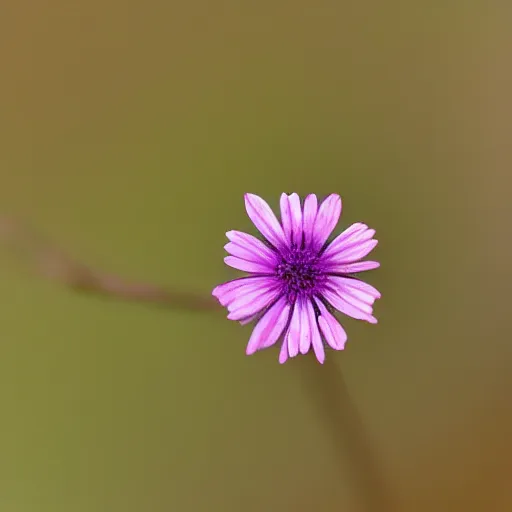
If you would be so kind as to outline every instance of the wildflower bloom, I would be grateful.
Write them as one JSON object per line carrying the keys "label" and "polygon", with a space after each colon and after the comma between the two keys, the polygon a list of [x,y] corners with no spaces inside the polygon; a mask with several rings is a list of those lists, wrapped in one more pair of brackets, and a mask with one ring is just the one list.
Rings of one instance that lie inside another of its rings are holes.
{"label": "wildflower bloom", "polygon": [[219,285],[211,292],[228,311],[228,319],[238,321],[243,325],[257,319],[246,349],[248,355],[273,345],[282,338],[279,362],[284,363],[288,358],[307,353],[312,348],[319,362],[323,363],[325,359],[324,343],[335,350],[343,350],[347,337],[346,332],[332,313],[337,310],[351,317],[373,323],[378,323],[373,314],[373,302],[381,296],[374,287],[356,278],[352,274],[377,268],[380,264],[374,261],[362,261],[378,243],[373,237],[376,231],[361,223],[354,223],[329,243],[328,239],[338,223],[342,208],[341,197],[332,193],[319,206],[316,195],[311,194],[306,197],[303,204],[296,193],[289,195],[283,193],[280,200],[281,224],[265,200],[253,194],[245,194],[245,204],[248,216],[266,240],[262,241],[252,235],[237,231],[226,232],[229,242],[224,246],[229,255],[224,260],[227,265],[247,273],[247,276]]}

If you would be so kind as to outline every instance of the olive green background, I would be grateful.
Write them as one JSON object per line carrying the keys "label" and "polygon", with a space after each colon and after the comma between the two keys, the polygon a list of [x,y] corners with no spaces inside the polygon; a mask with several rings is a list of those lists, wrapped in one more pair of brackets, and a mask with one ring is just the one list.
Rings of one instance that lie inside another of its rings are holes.
{"label": "olive green background", "polygon": [[383,292],[375,308],[378,326],[344,320],[350,340],[344,353],[328,352],[328,364],[321,366],[305,356],[279,366],[276,348],[246,358],[244,350],[251,329],[226,320],[224,312],[208,314],[179,312],[81,295],[18,270],[3,258],[0,267],[0,510],[8,512],[104,512],[441,511],[512,511],[512,448],[510,308],[510,71],[510,13],[507,6],[477,0],[464,2],[224,1],[219,2],[10,0],[0,6],[0,211],[26,219],[83,261],[126,277],[204,292],[234,275],[222,262],[226,230],[252,230],[243,208],[243,192],[262,194],[275,208],[281,191],[343,195],[343,226],[361,220],[376,228],[380,244],[375,253],[383,267],[364,276]]}

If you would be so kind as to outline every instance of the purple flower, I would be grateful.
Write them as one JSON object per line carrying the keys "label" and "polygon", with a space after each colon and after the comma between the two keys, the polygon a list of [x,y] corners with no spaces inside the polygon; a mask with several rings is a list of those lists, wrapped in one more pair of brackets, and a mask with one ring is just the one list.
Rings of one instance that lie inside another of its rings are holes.
{"label": "purple flower", "polygon": [[325,359],[324,343],[336,350],[343,350],[348,336],[332,312],[337,310],[351,317],[373,323],[378,323],[373,314],[373,302],[382,296],[374,287],[356,278],[352,274],[377,268],[380,264],[374,261],[362,261],[378,243],[373,237],[376,231],[361,223],[353,224],[329,243],[327,241],[338,222],[342,208],[341,197],[332,193],[319,206],[315,194],[307,195],[303,204],[296,193],[289,195],[282,193],[280,202],[281,224],[265,200],[253,194],[245,194],[245,204],[248,215],[265,239],[261,241],[252,235],[237,231],[226,232],[228,240],[225,249],[230,255],[224,259],[226,264],[250,275],[217,286],[212,293],[229,312],[228,319],[239,321],[242,325],[257,320],[246,349],[248,355],[273,345],[282,338],[279,362],[283,363],[290,357],[305,354],[312,348],[319,362],[323,363]]}

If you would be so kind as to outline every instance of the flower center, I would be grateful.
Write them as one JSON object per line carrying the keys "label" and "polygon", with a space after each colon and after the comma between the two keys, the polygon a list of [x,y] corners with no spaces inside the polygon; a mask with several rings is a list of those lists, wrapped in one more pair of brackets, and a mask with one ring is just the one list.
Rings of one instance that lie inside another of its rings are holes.
{"label": "flower center", "polygon": [[289,302],[292,303],[299,297],[311,297],[314,293],[322,277],[322,273],[318,265],[318,257],[316,253],[306,249],[294,249],[287,253],[282,255],[282,259],[276,268],[276,274],[283,284],[283,292],[287,297]]}

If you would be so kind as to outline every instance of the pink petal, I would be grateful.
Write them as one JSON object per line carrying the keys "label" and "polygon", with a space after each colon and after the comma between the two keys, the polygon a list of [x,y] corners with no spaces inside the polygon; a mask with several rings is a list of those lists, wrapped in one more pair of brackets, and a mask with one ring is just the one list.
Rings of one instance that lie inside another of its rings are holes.
{"label": "pink petal", "polygon": [[361,272],[371,270],[380,267],[380,263],[375,261],[363,261],[359,262],[346,264],[332,263],[325,263],[325,271],[329,273],[349,274]]}
{"label": "pink petal", "polygon": [[250,355],[260,349],[269,347],[275,343],[281,335],[288,321],[290,307],[287,303],[284,297],[276,302],[265,314],[256,325],[252,333],[246,348],[246,354]]}
{"label": "pink petal", "polygon": [[318,361],[323,364],[325,360],[325,354],[324,345],[317,327],[313,332],[312,340],[312,344],[315,355]]}
{"label": "pink petal", "polygon": [[279,355],[279,359],[278,359],[280,364],[284,364],[287,361],[288,357],[288,346],[286,340],[284,340],[281,345],[280,353]]}
{"label": "pink petal", "polygon": [[301,354],[306,354],[310,349],[311,345],[312,329],[316,327],[316,322],[315,313],[312,304],[310,300],[306,300],[303,304],[301,310],[301,331],[299,343],[299,350]]}
{"label": "pink petal", "polygon": [[250,323],[256,319],[257,319],[260,314],[260,312],[257,313],[249,317],[239,320],[240,325],[244,326]]}
{"label": "pink petal", "polygon": [[263,199],[256,195],[252,194],[245,194],[245,203],[247,214],[256,227],[260,232],[271,244],[277,248],[279,248],[286,244],[285,235],[282,228],[270,207]]}
{"label": "pink petal", "polygon": [[343,294],[343,299],[348,303],[362,311],[370,315],[373,313],[373,302],[371,303],[358,299],[356,296],[349,293],[345,291]]}
{"label": "pink petal", "polygon": [[316,318],[316,314],[312,306],[310,312],[309,310],[311,330],[311,335],[312,345],[317,358],[323,364],[325,355],[324,355],[323,345]]}
{"label": "pink petal", "polygon": [[[226,233],[227,238],[232,242],[237,245],[244,248],[249,251],[258,256],[269,261],[275,262],[277,257],[276,253],[257,238],[249,234],[233,230]],[[232,255],[236,256],[238,255],[234,254]]]}
{"label": "pink petal", "polygon": [[353,279],[347,278],[346,283],[347,285],[364,291],[372,295],[377,299],[381,299],[381,294],[376,288],[369,284],[365,282],[358,279]]}
{"label": "pink petal", "polygon": [[230,255],[255,263],[261,264],[267,267],[270,272],[275,269],[277,262],[275,257],[273,254],[270,259],[268,257],[258,253],[248,245],[242,246],[232,242],[228,242],[224,247],[224,248]]}
{"label": "pink petal", "polygon": [[284,233],[287,244],[291,244],[292,238],[292,232],[291,213],[289,199],[287,194],[283,193],[280,199],[281,221],[283,228]]}
{"label": "pink petal", "polygon": [[279,322],[281,322],[279,325],[282,323],[282,327],[280,327],[280,331],[278,336],[274,339],[275,338],[270,338],[262,341],[262,343],[258,349],[264,349],[269,347],[276,343],[279,337],[287,327],[290,320],[290,313],[291,307],[285,298],[283,298],[285,305],[283,315],[278,318]]}
{"label": "pink petal", "polygon": [[368,226],[362,223],[355,223],[350,226],[333,240],[327,247],[323,253],[323,256],[326,258],[337,253],[341,249],[348,245],[350,245],[353,241],[357,241],[359,236],[367,230]]}
{"label": "pink petal", "polygon": [[363,290],[352,287],[345,284],[346,279],[334,276],[329,276],[327,281],[332,290],[340,297],[348,303],[367,314],[371,315],[373,311],[373,303],[376,301],[374,296],[363,291]]}
{"label": "pink petal", "polygon": [[243,286],[245,281],[251,279],[266,279],[263,277],[261,278],[242,278],[227,282],[219,285],[215,287],[212,291],[212,295],[217,298],[224,307],[228,301],[226,297],[235,290]]}
{"label": "pink petal", "polygon": [[292,231],[292,241],[296,246],[300,247],[302,243],[302,236],[303,232],[302,221],[302,212],[300,199],[298,194],[294,193],[289,196],[290,211]]}
{"label": "pink petal", "polygon": [[370,323],[377,323],[377,319],[370,314],[360,309],[356,306],[350,303],[343,297],[339,294],[333,291],[327,289],[322,292],[325,298],[334,308],[347,315],[356,319],[364,320]]}
{"label": "pink petal", "polygon": [[259,277],[246,277],[230,281],[217,286],[212,290],[212,295],[218,299],[221,305],[226,306],[239,296],[259,290],[267,290],[275,287],[279,282],[276,278],[263,276]]}
{"label": "pink petal", "polygon": [[343,350],[347,339],[346,332],[338,321],[327,309],[321,301],[316,301],[321,313],[318,319],[318,322],[327,343],[335,350]]}
{"label": "pink petal", "polygon": [[373,239],[361,243],[357,243],[344,249],[340,251],[336,254],[330,257],[328,263],[352,263],[357,261],[363,258],[369,254],[375,247],[378,243],[378,240]]}
{"label": "pink petal", "polygon": [[256,314],[272,303],[281,293],[280,287],[276,287],[268,290],[258,290],[239,296],[229,304],[228,309],[229,313],[227,318],[231,320],[243,320]]}
{"label": "pink petal", "polygon": [[289,327],[285,336],[285,341],[288,346],[288,353],[290,357],[295,357],[299,353],[299,349],[301,330],[301,324],[302,314],[300,302],[296,300],[295,306],[292,313]]}
{"label": "pink petal", "polygon": [[258,274],[268,274],[273,271],[272,267],[268,264],[264,262],[258,262],[249,261],[233,256],[226,256],[224,259],[225,264],[238,270]]}
{"label": "pink petal", "polygon": [[331,276],[328,280],[334,283],[342,289],[358,297],[362,300],[373,303],[377,299],[381,298],[380,292],[375,288],[369,284],[358,279],[341,277],[335,276]]}
{"label": "pink petal", "polygon": [[313,236],[316,218],[318,209],[317,198],[315,194],[311,194],[306,197],[304,202],[303,221],[303,229],[305,245],[306,247],[310,246]]}
{"label": "pink petal", "polygon": [[342,204],[340,196],[336,194],[331,194],[321,203],[316,217],[313,237],[313,241],[316,247],[319,249],[323,246],[338,223],[342,208]]}

